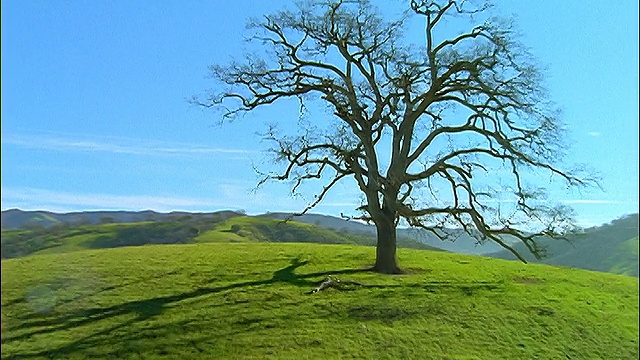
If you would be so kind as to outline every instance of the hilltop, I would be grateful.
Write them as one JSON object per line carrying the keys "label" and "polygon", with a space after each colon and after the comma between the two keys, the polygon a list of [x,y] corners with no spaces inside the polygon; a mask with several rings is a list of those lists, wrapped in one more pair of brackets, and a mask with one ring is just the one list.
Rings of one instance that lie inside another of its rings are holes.
{"label": "hilltop", "polygon": [[[408,274],[392,276],[366,272],[374,257],[374,247],[338,245],[227,242],[178,245],[155,245],[32,256],[2,261],[2,359],[51,358],[92,359],[96,358],[253,359],[369,358],[384,359],[527,359],[540,357],[552,359],[638,358],[638,279],[624,276],[431,251],[399,249],[400,264]],[[363,283],[339,290],[330,288],[311,295],[306,294],[328,275]]]}

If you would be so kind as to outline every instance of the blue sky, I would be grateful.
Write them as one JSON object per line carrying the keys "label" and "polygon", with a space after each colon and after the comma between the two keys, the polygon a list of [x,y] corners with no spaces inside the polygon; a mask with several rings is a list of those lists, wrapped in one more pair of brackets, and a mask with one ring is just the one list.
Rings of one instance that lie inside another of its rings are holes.
{"label": "blue sky", "polygon": [[[1,41],[2,209],[67,211],[108,209],[172,211],[210,211],[241,208],[251,214],[301,210],[312,195],[290,198],[288,184],[270,184],[254,192],[257,176],[252,168],[270,169],[258,132],[265,129],[265,122],[296,120],[296,114],[275,107],[221,126],[216,114],[190,105],[185,99],[215,86],[207,76],[210,64],[227,62],[232,56],[243,56],[245,19],[279,9],[263,1],[224,1],[2,1]],[[610,2],[575,0],[547,2],[517,1],[502,2],[497,9],[503,15],[515,14],[525,44],[547,69],[547,83],[552,99],[563,111],[563,119],[570,130],[568,163],[584,163],[599,172],[604,191],[557,193],[558,200],[575,207],[580,223],[586,226],[607,222],[622,215],[638,212],[638,4],[635,0]],[[337,187],[315,212],[330,214],[350,213],[359,203],[359,195],[349,182]]]}

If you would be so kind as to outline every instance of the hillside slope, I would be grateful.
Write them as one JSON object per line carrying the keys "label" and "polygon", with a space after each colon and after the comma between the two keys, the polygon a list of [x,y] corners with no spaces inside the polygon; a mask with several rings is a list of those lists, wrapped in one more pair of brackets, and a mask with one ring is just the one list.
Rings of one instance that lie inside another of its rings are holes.
{"label": "hillside slope", "polygon": [[[282,225],[274,219],[288,219],[293,215],[289,213],[269,213],[258,216],[249,216],[229,211],[221,211],[213,213],[170,213],[166,214],[150,212],[85,212],[62,214],[46,212],[26,212],[18,210],[2,211],[3,222],[23,226],[23,230],[2,230],[2,258],[11,258],[29,254],[73,251],[81,249],[162,243],[186,243],[208,241],[233,241],[308,242],[374,245],[375,241],[375,226],[325,215],[311,214],[293,218],[292,226]],[[539,242],[548,248],[550,255],[541,262],[548,264],[638,276],[638,213],[601,226],[588,229],[581,234],[571,237],[571,242],[543,239]],[[447,230],[456,241],[442,241],[430,233],[417,229],[398,229],[399,247],[430,249],[436,248],[458,253],[480,255],[515,260],[512,254],[491,241],[479,245],[465,233],[451,229]],[[524,246],[510,239],[502,239],[508,243],[515,244],[515,248],[531,262],[537,261]],[[93,222],[120,222],[119,224],[85,225]],[[145,218],[153,222],[130,222]],[[314,225],[310,228],[302,224]],[[235,224],[236,230],[230,228]]]}
{"label": "hillside slope", "polygon": [[[214,229],[203,233],[195,238],[195,242],[230,242],[260,241],[269,242],[297,242],[327,244],[348,244],[374,246],[377,241],[374,235],[365,233],[357,234],[336,231],[292,220],[284,221],[275,218],[242,216],[229,219],[220,224]],[[397,247],[441,251],[440,249],[410,239],[400,238]]]}
{"label": "hillside slope", "polygon": [[[430,232],[421,229],[403,228],[397,228],[397,238],[406,241],[422,243],[430,247],[457,253],[479,255],[497,252],[503,249],[500,245],[490,241],[479,245],[476,240],[464,232],[452,229],[443,230],[451,235],[451,239],[456,241],[444,241],[439,238]],[[376,232],[375,226],[361,223],[331,216],[315,214],[307,214],[300,216],[294,216],[290,213],[268,213],[260,216],[279,219],[291,219],[296,221],[315,225],[327,229],[335,230],[343,234],[347,233],[359,235],[367,235],[374,236]],[[502,240],[504,240],[508,245],[515,241],[509,237]]]}
{"label": "hillside slope", "polygon": [[[52,227],[47,229],[25,230],[8,230],[2,231],[1,249],[3,258],[12,258],[30,255],[61,253],[90,249],[109,248],[158,244],[179,244],[209,242],[303,242],[333,244],[342,244],[375,245],[376,241],[373,237],[348,234],[340,234],[333,231],[293,221],[284,222],[276,219],[244,216],[235,216],[224,220],[202,222],[202,219],[176,222],[148,222],[113,224],[87,225],[70,228],[64,227]],[[398,242],[399,247],[422,249],[435,249],[419,242],[403,239]]]}
{"label": "hillside slope", "polygon": [[[631,277],[447,253],[403,249],[399,250],[400,263],[409,274],[396,276],[374,274],[362,270],[372,264],[375,251],[372,247],[336,245],[256,243],[211,243],[118,248],[26,257],[2,261],[2,359],[70,358],[165,359],[336,359],[340,358],[411,359],[638,359],[638,282]],[[305,294],[328,275],[363,283],[339,290],[330,288],[311,295]]]}
{"label": "hillside slope", "polygon": [[[582,233],[570,237],[568,241],[543,239],[539,243],[548,248],[548,256],[539,261],[534,258],[522,245],[518,244],[515,248],[530,261],[559,266],[576,267],[591,270],[638,276],[638,214],[633,214],[613,221],[609,224],[587,229]],[[516,260],[512,254],[506,251],[501,251],[487,256],[505,259]]]}

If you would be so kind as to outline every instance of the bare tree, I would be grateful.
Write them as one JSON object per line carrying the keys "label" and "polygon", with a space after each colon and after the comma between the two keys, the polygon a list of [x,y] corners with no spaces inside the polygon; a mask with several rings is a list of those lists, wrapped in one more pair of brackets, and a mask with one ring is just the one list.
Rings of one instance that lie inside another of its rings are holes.
{"label": "bare tree", "polygon": [[[480,241],[495,241],[525,261],[504,239],[506,235],[520,239],[537,258],[543,253],[535,240],[541,236],[558,236],[573,228],[570,209],[547,202],[543,188],[529,188],[528,182],[545,174],[569,187],[589,185],[590,181],[578,172],[561,169],[563,129],[542,85],[542,76],[533,59],[517,40],[511,23],[487,16],[490,7],[482,5],[469,10],[465,1],[410,1],[408,8],[391,22],[367,0],[302,2],[293,10],[284,10],[251,22],[253,38],[262,49],[245,60],[210,67],[212,74],[226,90],[193,102],[206,107],[223,109],[225,118],[231,118],[286,98],[299,99],[301,115],[313,101],[327,105],[331,114],[317,119],[331,127],[303,129],[295,135],[281,135],[277,128],[271,128],[264,136],[275,144],[272,150],[283,167],[266,175],[261,183],[270,179],[291,181],[294,193],[303,182],[316,181],[321,184],[315,199],[301,213],[306,212],[320,203],[335,184],[347,178],[353,178],[363,195],[360,218],[374,223],[377,230],[376,272],[398,273],[396,250],[396,229],[400,222],[428,230],[442,238],[449,234],[442,228],[456,226]],[[417,24],[417,18],[424,19],[423,42],[412,44],[406,41],[407,24]],[[447,37],[445,21],[452,18],[448,24],[470,24],[466,31]]]}

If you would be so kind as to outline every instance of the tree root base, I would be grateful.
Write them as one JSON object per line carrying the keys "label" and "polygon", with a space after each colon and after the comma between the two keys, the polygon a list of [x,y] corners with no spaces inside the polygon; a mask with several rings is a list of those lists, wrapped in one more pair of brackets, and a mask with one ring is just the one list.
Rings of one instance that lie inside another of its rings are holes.
{"label": "tree root base", "polygon": [[374,266],[371,270],[371,271],[383,274],[394,275],[399,275],[404,274],[404,271],[397,267],[389,268],[388,267]]}

